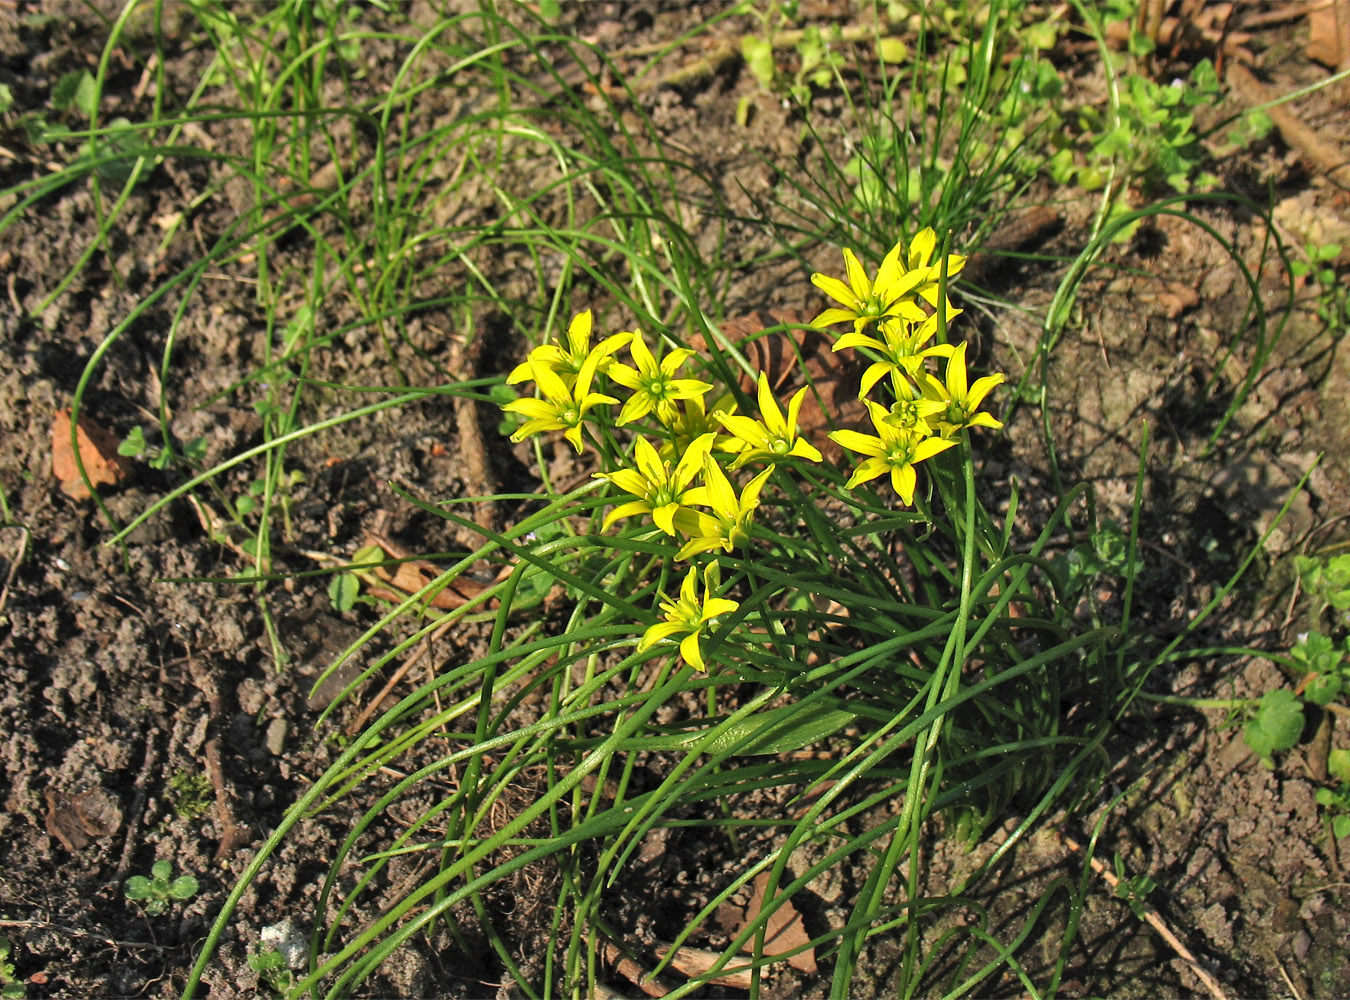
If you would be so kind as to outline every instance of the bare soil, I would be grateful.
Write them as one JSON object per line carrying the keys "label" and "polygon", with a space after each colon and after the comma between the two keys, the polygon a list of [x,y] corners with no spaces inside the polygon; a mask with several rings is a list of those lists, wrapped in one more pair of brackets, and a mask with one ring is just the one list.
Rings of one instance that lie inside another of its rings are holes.
{"label": "bare soil", "polygon": [[[255,592],[225,579],[244,568],[236,552],[211,540],[192,506],[175,502],[116,548],[98,507],[65,494],[51,472],[52,426],[97,344],[139,301],[233,220],[235,190],[217,192],[163,251],[158,223],[224,175],[203,160],[162,167],[134,190],[121,224],[48,308],[37,307],[91,244],[99,211],[88,183],[46,197],[0,236],[7,300],[0,308],[0,483],[13,517],[0,532],[0,655],[5,809],[0,816],[0,922],[29,997],[175,997],[213,916],[256,845],[335,752],[313,725],[326,700],[310,695],[314,678],[370,620],[367,609],[335,613],[320,577],[270,588],[266,601],[289,661],[280,672]],[[1250,395],[1212,449],[1207,446],[1257,347],[1245,337],[1224,357],[1248,303],[1241,273],[1207,233],[1166,216],[1107,253],[1052,361],[1048,403],[1062,480],[1092,483],[1103,510],[1127,522],[1145,422],[1150,431],[1140,540],[1146,564],[1137,620],[1161,638],[1175,633],[1212,598],[1320,454],[1323,459],[1237,592],[1204,624],[1203,645],[1286,649],[1306,622],[1290,601],[1289,553],[1344,535],[1350,482],[1350,359],[1314,317],[1310,285],[1288,304],[1288,275],[1271,263],[1267,220],[1231,201],[1191,206],[1248,261],[1281,337]],[[1337,848],[1314,802],[1329,746],[1350,743],[1328,716],[1271,770],[1260,767],[1225,714],[1140,705],[1113,740],[1114,781],[1090,819],[1106,818],[1098,854],[1158,881],[1149,902],[1230,996],[1350,996],[1350,902]],[[388,534],[417,553],[454,550],[456,540],[392,491],[393,482],[430,497],[473,494],[474,472],[461,466],[463,422],[451,401],[435,399],[298,443],[287,460],[305,474],[293,500],[290,547],[348,555],[383,511]],[[181,329],[172,386],[158,376],[170,303],[149,309],[109,350],[85,399],[85,414],[119,438],[148,423],[164,392],[217,459],[259,442],[259,421],[245,393],[217,395],[258,368],[260,316],[245,266],[235,262],[202,284]],[[1206,989],[1177,949],[1083,867],[1088,826],[1040,830],[1007,854],[984,898],[994,935],[1018,927],[1056,878],[1096,885],[1078,914],[1061,894],[1019,956],[1032,979],[1052,963],[1067,920],[1081,919],[1060,996],[1206,996]],[[807,160],[800,118],[733,61],[639,98],[665,141],[699,166],[732,209],[748,215],[779,180],[769,163]],[[331,815],[304,826],[248,895],[209,982],[212,999],[260,994],[245,958],[261,926],[305,914],[343,828]],[[0,75],[21,110],[44,108],[60,74],[95,64],[107,27],[83,8],[0,4]],[[1275,136],[1219,163],[1225,188],[1268,203],[1285,240],[1329,242],[1350,231],[1350,197]],[[988,366],[1018,373],[1035,348],[1036,321],[1064,270],[1052,262],[1002,263],[985,282],[1026,312],[969,310]],[[377,989],[390,996],[491,996],[508,979],[488,948],[433,941],[389,963]],[[641,943],[699,906],[736,862],[670,835],[642,874],[669,912],[631,915]],[[705,5],[593,3],[564,14],[561,30],[626,49],[670,39],[708,15]],[[1054,492],[1038,414],[1023,406],[1001,439],[982,441],[981,480],[994,490],[1016,477],[1033,520]],[[1269,659],[1217,654],[1155,675],[1151,690],[1192,696],[1247,697],[1290,682]],[[741,311],[817,308],[807,273],[776,267],[738,271],[728,300]],[[395,351],[409,384],[435,384],[464,362],[449,321],[429,315]],[[123,897],[123,884],[161,858],[200,879],[199,893],[164,916],[148,916]],[[547,930],[547,871],[494,901],[524,957]],[[1268,85],[1280,93],[1325,72],[1303,58],[1296,21],[1262,28]],[[30,146],[11,113],[0,125],[0,187],[42,176],[51,149]],[[102,494],[113,515],[127,521],[178,481],[143,464]],[[387,369],[383,345],[350,338],[313,377],[351,380]],[[1089,207],[1076,201],[1056,209],[1056,226],[1038,249],[1069,256],[1086,241]],[[138,67],[126,61],[111,73],[107,99],[124,115],[148,102]],[[185,91],[206,59],[185,30],[168,48],[168,80]],[[941,889],[975,860],[941,845],[925,861],[928,884]],[[1332,101],[1303,110],[1350,151],[1350,111]],[[891,949],[882,941],[854,996],[886,995]],[[772,244],[764,230],[737,223],[727,229],[732,255],[745,260]],[[506,372],[524,350],[507,324],[480,374]],[[847,871],[806,918],[818,928],[843,910]],[[526,463],[498,448],[495,476],[526,490]],[[776,983],[781,995],[820,995],[828,970]],[[428,119],[459,110],[449,96],[426,95]],[[235,149],[228,122],[203,127],[220,149]],[[990,995],[1024,996],[1023,985],[1010,978],[981,988]],[[837,249],[819,247],[811,268],[837,271]],[[281,246],[277,270],[301,261],[303,246]],[[838,95],[823,93],[817,111],[844,115]],[[718,28],[728,39],[754,27],[743,17]],[[469,629],[453,641],[468,654],[484,640]],[[507,285],[518,262],[503,253],[496,278]],[[612,972],[614,989],[635,996],[637,985]],[[735,124],[741,99],[752,101],[748,127]],[[984,852],[1017,826],[1014,814]]]}

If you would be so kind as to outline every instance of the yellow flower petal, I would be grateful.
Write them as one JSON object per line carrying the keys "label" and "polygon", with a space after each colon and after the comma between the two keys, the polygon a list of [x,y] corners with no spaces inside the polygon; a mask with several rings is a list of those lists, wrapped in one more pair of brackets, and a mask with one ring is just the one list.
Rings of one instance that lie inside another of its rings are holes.
{"label": "yellow flower petal", "polygon": [[568,344],[572,355],[578,358],[584,357],[588,350],[592,331],[592,311],[588,309],[575,315],[570,324],[567,333]]}
{"label": "yellow flower petal", "polygon": [[650,626],[644,633],[637,647],[637,652],[643,652],[657,643],[682,631],[682,627],[676,623],[668,621],[661,621]]}
{"label": "yellow flower petal", "polygon": [[649,503],[644,499],[637,499],[620,504],[609,513],[602,524],[602,531],[607,531],[615,523],[626,518],[648,513],[652,509]]}
{"label": "yellow flower petal", "polygon": [[929,264],[936,249],[937,239],[936,232],[930,227],[919,231],[911,242],[907,254],[907,269],[912,270],[924,267]]}
{"label": "yellow flower petal", "polygon": [[823,457],[820,451],[812,445],[803,439],[798,439],[793,445],[791,449],[788,453],[788,457],[803,458],[813,462],[821,462]]}
{"label": "yellow flower petal", "polygon": [[891,468],[891,482],[894,490],[905,506],[912,506],[917,482],[917,475],[912,465],[906,465]]}
{"label": "yellow flower petal", "polygon": [[856,317],[856,313],[850,310],[832,307],[823,311],[808,324],[817,329],[844,322],[853,322]]}
{"label": "yellow flower petal", "polygon": [[880,438],[862,433],[851,429],[842,429],[829,433],[829,438],[848,450],[857,452],[866,455],[879,456],[884,448]]}
{"label": "yellow flower petal", "polygon": [[699,645],[699,633],[693,632],[680,642],[680,654],[682,659],[693,668],[700,672],[706,672],[706,668]]}
{"label": "yellow flower petal", "polygon": [[851,249],[844,248],[843,253],[848,282],[855,297],[860,301],[868,299],[872,292],[872,285],[861,263]]}

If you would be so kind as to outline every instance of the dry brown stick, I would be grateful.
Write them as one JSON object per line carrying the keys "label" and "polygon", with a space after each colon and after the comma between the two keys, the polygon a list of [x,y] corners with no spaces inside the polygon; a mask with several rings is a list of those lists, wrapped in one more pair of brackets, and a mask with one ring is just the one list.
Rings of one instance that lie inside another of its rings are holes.
{"label": "dry brown stick", "polygon": [[59,932],[70,936],[95,939],[112,948],[150,950],[163,952],[178,947],[161,945],[153,942],[119,940],[104,934],[86,931],[44,920],[0,919],[0,927],[9,928],[31,928]]}
{"label": "dry brown stick", "polygon": [[1235,62],[1229,65],[1227,79],[1241,100],[1250,108],[1261,107],[1270,118],[1287,144],[1306,159],[1315,168],[1324,172],[1338,186],[1350,188],[1350,156],[1334,144],[1324,140],[1285,104],[1271,104],[1279,98],[1270,92],[1247,67]]}
{"label": "dry brown stick", "polygon": [[21,534],[17,549],[10,561],[3,585],[0,589],[0,612],[2,612],[7,603],[8,598],[13,580],[26,553],[31,534],[28,528],[20,525],[8,525],[4,527],[17,529]]}
{"label": "dry brown stick", "polygon": [[[236,822],[231,801],[232,797],[227,785],[221,760],[219,735],[213,731],[205,743],[207,772],[215,794],[215,809],[221,837],[215,856],[216,861],[228,857],[247,841],[247,834]],[[223,701],[214,677],[190,652],[186,658],[189,672],[195,684],[207,698],[209,709],[208,732],[214,729],[216,724],[224,715]]]}
{"label": "dry brown stick", "polygon": [[1279,959],[1278,955],[1271,949],[1269,952],[1270,957],[1280,973],[1294,1000],[1304,1000],[1300,992],[1289,976],[1283,964]]}
{"label": "dry brown stick", "polygon": [[604,948],[605,960],[612,964],[614,970],[634,984],[648,996],[655,997],[665,997],[670,991],[655,979],[649,979],[645,970],[634,960],[623,952],[612,942],[606,942]]}
{"label": "dry brown stick", "polygon": [[458,619],[441,623],[419,645],[417,649],[400,665],[381,690],[365,707],[347,728],[348,735],[352,735],[360,731],[364,725],[379,706],[408,673],[427,654],[431,644],[440,638]]}
{"label": "dry brown stick", "polygon": [[1246,13],[1242,18],[1241,25],[1243,29],[1250,29],[1288,22],[1305,17],[1314,12],[1331,6],[1334,0],[1311,0],[1305,4],[1287,3],[1278,5],[1270,10],[1259,13]]}
{"label": "dry brown stick", "polygon": [[[1215,1000],[1229,1000],[1218,982],[1198,961],[1194,955],[1177,936],[1169,929],[1155,909],[1146,903],[1142,903],[1141,908],[1144,919],[1164,940],[1188,966],[1199,979]],[[1088,859],[1093,871],[1105,880],[1114,892],[1120,881],[1106,864],[1094,855]],[[1069,849],[1080,854],[1084,853],[1082,847],[1068,835],[1060,831],[1059,837]]]}
{"label": "dry brown stick", "polygon": [[[467,492],[487,497],[497,493],[497,481],[482,430],[477,400],[456,394],[454,401],[461,451],[461,477]],[[464,357],[465,379],[474,379],[481,376],[487,339],[486,323],[480,322],[466,348]],[[477,505],[474,515],[475,522],[489,531],[495,531],[497,524],[497,510],[495,501],[487,500]]]}
{"label": "dry brown stick", "polygon": [[130,866],[131,857],[135,849],[141,842],[138,836],[144,811],[144,806],[152,773],[158,769],[158,749],[154,730],[147,731],[145,754],[141,768],[134,782],[135,794],[129,814],[123,848],[114,879],[119,885],[123,880]]}

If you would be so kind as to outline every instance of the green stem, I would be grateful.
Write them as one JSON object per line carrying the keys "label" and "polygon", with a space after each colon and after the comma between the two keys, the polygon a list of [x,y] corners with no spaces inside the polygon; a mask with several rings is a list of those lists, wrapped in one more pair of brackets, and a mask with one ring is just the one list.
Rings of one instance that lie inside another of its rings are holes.
{"label": "green stem", "polygon": [[1134,696],[1140,699],[1164,704],[1184,706],[1200,709],[1218,709],[1227,710],[1253,708],[1259,705],[1260,699],[1254,698],[1215,699],[1211,698],[1194,698],[1145,692],[1139,692]]}

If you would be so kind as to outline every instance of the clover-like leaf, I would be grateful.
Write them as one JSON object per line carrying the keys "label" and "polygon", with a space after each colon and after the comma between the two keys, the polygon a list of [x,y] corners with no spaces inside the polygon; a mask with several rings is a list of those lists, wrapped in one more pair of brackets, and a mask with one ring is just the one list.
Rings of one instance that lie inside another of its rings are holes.
{"label": "clover-like leaf", "polygon": [[1302,731],[1304,721],[1302,704],[1288,688],[1281,688],[1264,694],[1255,715],[1244,727],[1244,739],[1253,752],[1258,755],[1267,766],[1273,766],[1272,757],[1275,752],[1286,750],[1295,745]]}
{"label": "clover-like leaf", "polygon": [[1328,773],[1344,784],[1350,785],[1350,749],[1338,748],[1329,751],[1327,758]]}

